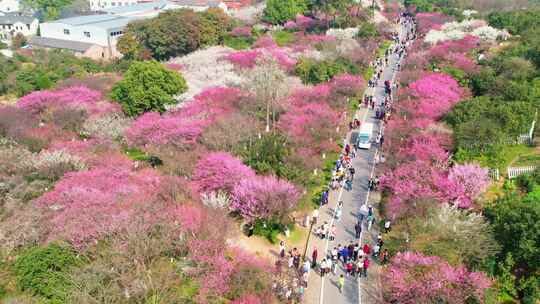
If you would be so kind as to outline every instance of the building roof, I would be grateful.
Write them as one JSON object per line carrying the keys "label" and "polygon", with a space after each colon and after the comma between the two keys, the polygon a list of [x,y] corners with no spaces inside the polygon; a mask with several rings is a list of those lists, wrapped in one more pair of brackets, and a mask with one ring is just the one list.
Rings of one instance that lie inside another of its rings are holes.
{"label": "building roof", "polygon": [[33,46],[49,48],[67,49],[79,52],[84,52],[91,47],[95,45],[95,44],[80,42],[60,39],[40,37],[38,36],[34,36],[30,38],[29,45]]}
{"label": "building roof", "polygon": [[17,22],[20,22],[25,24],[29,24],[33,22],[36,18],[32,16],[26,15],[22,15],[18,13],[3,13],[0,17],[0,24],[13,24]]}
{"label": "building roof", "polygon": [[82,26],[87,25],[102,28],[107,30],[112,29],[125,27],[128,23],[134,20],[134,18],[127,17],[107,14],[102,14],[98,15],[94,15],[80,16],[69,18],[60,19],[49,23],[65,24],[73,26]]}
{"label": "building roof", "polygon": [[159,10],[163,9],[168,5],[167,1],[154,1],[150,2],[139,3],[131,5],[119,6],[108,8],[101,9],[101,11],[106,12],[110,14],[124,14],[135,13],[141,11]]}
{"label": "building roof", "polygon": [[196,6],[207,7],[218,7],[221,2],[222,1],[216,0],[170,0],[170,2],[177,5],[186,6],[191,6],[198,7]]}

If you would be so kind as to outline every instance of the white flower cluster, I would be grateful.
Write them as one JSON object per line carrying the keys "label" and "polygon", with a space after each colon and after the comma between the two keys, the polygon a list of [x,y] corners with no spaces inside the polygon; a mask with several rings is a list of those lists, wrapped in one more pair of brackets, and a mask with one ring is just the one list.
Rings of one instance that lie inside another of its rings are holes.
{"label": "white flower cluster", "polygon": [[168,61],[171,63],[180,64],[182,67],[180,72],[186,80],[189,90],[176,98],[180,101],[185,101],[202,92],[205,88],[219,86],[239,86],[243,79],[235,71],[234,65],[225,60],[220,59],[234,49],[218,46],[216,46],[205,49],[199,50],[182,57],[177,57]]}
{"label": "white flower cluster", "polygon": [[222,209],[226,208],[230,205],[230,201],[231,202],[229,197],[226,192],[221,191],[217,191],[219,192],[202,193],[201,195],[201,199],[204,205],[216,209]]}
{"label": "white flower cluster", "polygon": [[472,19],[470,20],[465,20],[461,22],[449,22],[444,24],[441,28],[441,30],[431,30],[425,35],[424,41],[431,44],[436,44],[443,41],[450,40],[458,40],[463,38],[468,35],[476,36],[485,41],[494,41],[498,39],[506,39],[508,34],[504,31],[499,30],[489,26],[482,20]]}
{"label": "white flower cluster", "polygon": [[131,123],[131,119],[122,116],[122,115],[113,113],[113,114],[102,116],[94,119],[90,119],[86,120],[83,126],[83,134],[96,137],[118,141],[123,142],[123,133]]}
{"label": "white flower cluster", "polygon": [[359,28],[355,27],[351,27],[353,28],[339,29],[334,29],[334,28],[327,30],[326,35],[335,37],[337,39],[351,39],[355,37],[358,34]]}
{"label": "white flower cluster", "polygon": [[467,9],[469,10],[464,10],[462,13],[462,15],[466,17],[466,18],[470,18],[471,16],[479,14],[478,13],[478,11],[474,10]]}
{"label": "white flower cluster", "polygon": [[62,150],[58,150],[54,151],[45,151],[38,154],[34,164],[38,168],[50,168],[59,166],[63,166],[72,168],[75,170],[82,170],[86,169],[86,166],[80,157],[70,154]]}
{"label": "white flower cluster", "polygon": [[483,26],[476,29],[471,33],[483,40],[490,41],[494,41],[498,39],[504,39],[506,33],[504,32],[489,26]]}

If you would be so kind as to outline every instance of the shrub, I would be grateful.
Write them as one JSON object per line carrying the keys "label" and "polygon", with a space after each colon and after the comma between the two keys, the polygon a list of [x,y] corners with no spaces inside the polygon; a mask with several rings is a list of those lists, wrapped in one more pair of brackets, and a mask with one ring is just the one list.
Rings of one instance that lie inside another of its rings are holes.
{"label": "shrub", "polygon": [[187,91],[187,84],[183,77],[178,73],[167,69],[159,63],[155,61],[149,61],[147,62],[137,62],[133,63],[124,75],[124,79],[116,84],[112,92],[111,97],[120,103],[125,113],[130,116],[136,116],[148,111],[164,112],[167,105],[171,105],[176,103],[173,96]]}
{"label": "shrub", "polygon": [[316,84],[329,81],[331,79],[336,75],[344,73],[357,74],[360,72],[356,66],[346,59],[342,58],[338,58],[337,60],[329,61],[331,60],[317,61],[312,59],[302,58],[297,64],[295,70],[297,75],[302,79],[303,83],[312,84]]}
{"label": "shrub", "polygon": [[42,296],[48,299],[53,303],[64,303],[70,289],[73,288],[72,282],[68,279],[68,274],[71,269],[76,266],[81,265],[83,261],[71,248],[53,243],[45,247],[34,247],[24,252],[18,257],[13,266],[14,273],[16,277],[18,286],[23,290],[27,290],[37,295]]}
{"label": "shrub", "polygon": [[269,0],[266,4],[263,14],[263,20],[264,20],[273,24],[282,24],[289,20],[294,19],[297,14],[303,14],[307,9],[308,3],[304,0]]}

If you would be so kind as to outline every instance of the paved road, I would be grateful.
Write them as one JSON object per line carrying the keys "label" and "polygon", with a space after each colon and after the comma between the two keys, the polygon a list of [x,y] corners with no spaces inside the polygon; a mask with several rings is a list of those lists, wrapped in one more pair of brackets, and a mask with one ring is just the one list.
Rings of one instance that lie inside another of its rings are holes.
{"label": "paved road", "polygon": [[[325,248],[327,252],[339,244],[347,245],[354,240],[354,227],[360,207],[368,201],[368,179],[373,173],[374,164],[377,148],[374,146],[369,150],[360,150],[353,162],[356,173],[353,183],[353,190],[351,191],[340,189],[336,201],[342,200],[344,202],[343,213],[341,220],[334,223],[337,229],[336,240],[332,242],[326,241]],[[321,284],[321,293],[319,299],[319,304],[366,303],[373,303],[377,302],[373,300],[362,299],[362,294],[366,288],[366,279],[346,278],[344,290],[340,294],[337,284],[337,280],[340,274],[344,274],[344,270],[341,264],[339,265],[337,275],[330,275],[325,277]],[[388,64],[384,70],[382,78],[378,85],[374,90],[374,98],[379,101],[384,97],[384,81],[393,79],[396,72],[395,67],[399,58],[397,55],[392,55]],[[374,111],[364,109],[358,110],[357,118],[364,122],[370,122],[374,124],[374,135],[378,134],[380,126],[379,121],[374,118]],[[370,233],[364,224],[361,244],[368,242],[372,245],[376,238],[377,233],[373,227]],[[367,280],[378,280],[378,276],[371,275],[373,273],[369,273]],[[332,209],[328,208],[323,208],[322,212],[332,213]],[[376,219],[377,222],[381,219]],[[372,260],[371,265],[374,264]],[[376,297],[371,296],[372,299]]]}

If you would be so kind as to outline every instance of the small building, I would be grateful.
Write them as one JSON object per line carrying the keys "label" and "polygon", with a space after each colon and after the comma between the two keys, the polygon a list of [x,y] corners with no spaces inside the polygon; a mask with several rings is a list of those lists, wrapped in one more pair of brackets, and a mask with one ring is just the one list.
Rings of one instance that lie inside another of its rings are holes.
{"label": "small building", "polygon": [[34,37],[30,41],[31,47],[56,48],[71,50],[77,55],[88,57],[95,59],[102,59],[107,60],[113,58],[119,57],[120,53],[116,49],[117,38],[124,33],[123,32],[128,23],[136,19],[127,17],[106,14],[102,15],[92,15],[61,19],[51,22],[42,23],[40,27],[40,37]]}
{"label": "small building", "polygon": [[19,0],[0,0],[0,12],[8,13],[13,12],[19,12],[20,6]]}
{"label": "small building", "polygon": [[39,23],[38,18],[31,16],[23,15],[19,13],[0,13],[0,40],[9,42],[14,36],[20,33],[26,37],[30,37],[36,34],[38,29]]}

